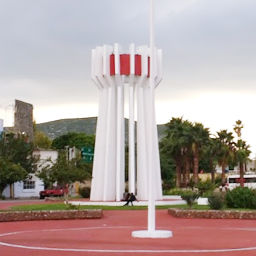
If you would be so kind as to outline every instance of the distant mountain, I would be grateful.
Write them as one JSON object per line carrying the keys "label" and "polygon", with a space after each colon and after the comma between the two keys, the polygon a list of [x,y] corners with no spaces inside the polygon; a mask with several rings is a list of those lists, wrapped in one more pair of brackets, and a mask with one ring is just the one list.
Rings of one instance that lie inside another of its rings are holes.
{"label": "distant mountain", "polygon": [[[90,117],[88,118],[80,118],[68,119],[64,119],[53,121],[37,124],[37,129],[45,133],[49,138],[53,139],[69,132],[85,133],[89,135],[94,134],[96,133],[96,129],[97,117]],[[160,139],[164,136],[165,130],[166,130],[165,125],[158,125],[158,129],[159,139]],[[128,138],[128,119],[125,119],[125,127],[126,138]]]}
{"label": "distant mountain", "polygon": [[95,117],[91,117],[87,118],[80,118],[68,119],[64,119],[53,121],[37,124],[37,129],[45,133],[49,138],[53,139],[60,136],[70,132],[76,132],[78,133],[82,132],[88,134],[88,135],[95,134],[97,118]]}

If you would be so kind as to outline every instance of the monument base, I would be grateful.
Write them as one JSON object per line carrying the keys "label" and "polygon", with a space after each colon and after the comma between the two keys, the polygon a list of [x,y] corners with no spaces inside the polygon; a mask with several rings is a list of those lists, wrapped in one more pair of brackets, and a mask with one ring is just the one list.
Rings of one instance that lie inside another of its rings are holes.
{"label": "monument base", "polygon": [[139,238],[169,238],[173,236],[173,235],[172,231],[164,230],[156,230],[152,231],[146,230],[140,230],[138,231],[133,231],[132,233],[132,237]]}

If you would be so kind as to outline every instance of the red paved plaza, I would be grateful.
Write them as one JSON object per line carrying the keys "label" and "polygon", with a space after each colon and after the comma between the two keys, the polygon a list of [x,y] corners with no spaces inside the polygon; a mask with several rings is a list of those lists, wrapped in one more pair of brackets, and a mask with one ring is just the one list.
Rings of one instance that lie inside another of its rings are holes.
{"label": "red paved plaza", "polygon": [[218,220],[196,219],[182,219],[174,218],[168,215],[166,210],[157,210],[157,225],[158,229],[163,229],[172,230],[174,234],[173,238],[163,239],[144,239],[131,237],[131,232],[135,230],[146,229],[147,211],[128,211],[104,211],[104,218],[95,220],[40,221],[24,222],[0,223],[0,255],[6,256],[27,255],[46,256],[65,255],[69,256],[78,255],[140,255],[220,255],[231,256],[256,255],[256,221],[250,220]]}

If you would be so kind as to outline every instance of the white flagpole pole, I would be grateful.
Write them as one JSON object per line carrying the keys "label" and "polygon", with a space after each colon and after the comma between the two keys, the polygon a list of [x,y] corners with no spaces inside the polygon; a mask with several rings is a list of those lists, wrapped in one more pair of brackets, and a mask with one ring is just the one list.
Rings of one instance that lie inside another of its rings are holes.
{"label": "white flagpole pole", "polygon": [[148,231],[150,232],[154,232],[155,230],[155,190],[153,182],[153,157],[154,159],[153,150],[153,122],[152,118],[154,109],[153,103],[154,91],[154,78],[155,74],[154,55],[154,46],[155,42],[154,37],[154,0],[150,0],[150,19],[149,23],[150,31],[150,76],[149,80],[150,92],[150,125],[149,130],[150,134],[149,141],[149,149],[150,155],[149,153],[148,180]]}
{"label": "white flagpole pole", "polygon": [[148,181],[147,179],[148,185],[148,229],[146,230],[133,231],[132,234],[133,237],[146,238],[167,238],[172,237],[172,232],[167,230],[155,230],[155,201],[156,193],[154,183],[154,160],[155,155],[154,154],[155,151],[153,149],[154,145],[153,141],[154,137],[154,129],[156,124],[154,118],[154,110],[155,112],[154,103],[155,76],[156,75],[155,71],[155,63],[156,63],[155,59],[154,24],[154,0],[150,0],[150,66],[149,91],[150,89],[149,95],[149,99],[147,99],[149,102],[149,107],[148,112],[149,110],[150,115],[148,115],[149,120],[148,121],[149,126],[148,129],[148,146],[149,150],[148,161]]}

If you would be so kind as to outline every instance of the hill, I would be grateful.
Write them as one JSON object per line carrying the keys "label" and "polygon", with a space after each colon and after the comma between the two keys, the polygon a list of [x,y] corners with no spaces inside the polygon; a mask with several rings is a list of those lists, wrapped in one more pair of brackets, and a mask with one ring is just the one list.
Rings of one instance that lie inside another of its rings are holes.
{"label": "hill", "polygon": [[[53,121],[37,124],[37,129],[45,133],[49,138],[53,139],[69,132],[78,132],[78,133],[82,132],[90,135],[91,134],[95,134],[96,130],[96,127],[97,117],[90,117],[86,118],[80,118],[68,119],[64,119]],[[164,135],[165,129],[166,131],[165,125],[158,125],[158,129],[159,139],[161,139]],[[125,119],[125,127],[126,139],[128,136],[128,119]]]}

